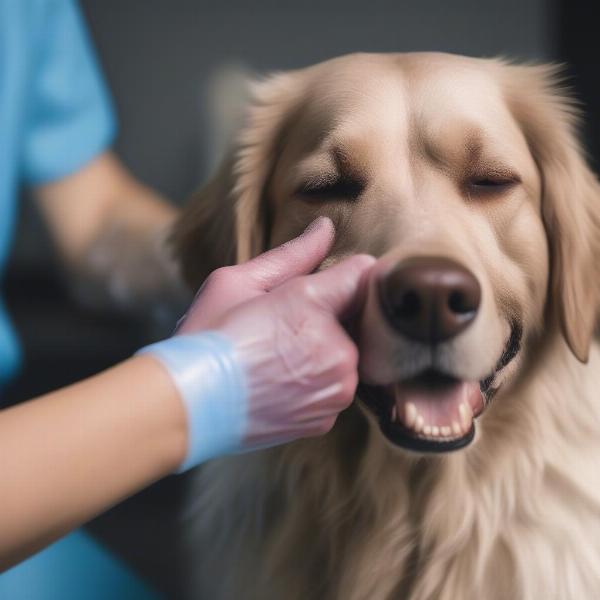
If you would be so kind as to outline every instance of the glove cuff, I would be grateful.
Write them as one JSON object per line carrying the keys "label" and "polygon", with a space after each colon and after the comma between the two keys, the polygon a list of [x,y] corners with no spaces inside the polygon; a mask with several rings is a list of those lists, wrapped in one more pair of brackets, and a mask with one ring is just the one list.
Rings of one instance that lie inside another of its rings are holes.
{"label": "glove cuff", "polygon": [[135,354],[149,354],[159,361],[167,370],[180,394],[186,413],[188,428],[188,445],[186,457],[176,472],[181,473],[205,461],[220,455],[241,450],[247,423],[247,393],[244,372],[235,357],[232,343],[220,333],[208,331],[197,334],[175,336],[143,348]]}

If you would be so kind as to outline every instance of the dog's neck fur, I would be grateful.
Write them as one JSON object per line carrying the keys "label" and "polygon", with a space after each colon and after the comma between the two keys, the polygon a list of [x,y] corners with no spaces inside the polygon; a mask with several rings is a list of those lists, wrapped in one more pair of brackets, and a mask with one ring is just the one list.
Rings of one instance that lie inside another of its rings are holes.
{"label": "dog's neck fur", "polygon": [[[600,349],[595,342],[587,367],[578,363],[557,336],[526,381],[495,400],[478,424],[478,440],[466,450],[442,456],[411,456],[390,446],[374,428],[370,428],[356,407],[348,410],[330,436],[268,451],[269,459],[259,455],[226,459],[207,466],[199,477],[202,531],[191,532],[203,547],[195,556],[207,569],[191,568],[206,581],[214,580],[215,568],[224,574],[207,598],[326,598],[351,600],[401,598],[413,600],[504,599],[594,598],[600,586],[600,427],[599,377]],[[207,547],[217,562],[204,561]]]}

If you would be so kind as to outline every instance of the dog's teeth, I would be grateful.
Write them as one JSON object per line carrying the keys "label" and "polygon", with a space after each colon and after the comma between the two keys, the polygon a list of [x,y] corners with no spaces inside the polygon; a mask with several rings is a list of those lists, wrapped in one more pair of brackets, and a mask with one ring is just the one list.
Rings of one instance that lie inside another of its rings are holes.
{"label": "dog's teeth", "polygon": [[417,414],[414,426],[414,430],[418,433],[422,431],[424,427],[424,419],[421,415]]}
{"label": "dog's teeth", "polygon": [[425,425],[423,428],[423,433],[426,435],[431,435],[432,431],[432,429],[430,425]]}
{"label": "dog's teeth", "polygon": [[470,408],[466,402],[462,402],[459,406],[459,413],[462,426],[463,430],[467,430],[471,423],[472,412],[471,412]]}
{"label": "dog's teeth", "polygon": [[407,403],[405,406],[405,420],[406,418],[405,424],[407,427],[412,428],[416,422],[417,416],[417,409],[414,403]]}
{"label": "dog's teeth", "polygon": [[461,429],[459,424],[455,421],[453,421],[452,424],[452,432],[456,435],[460,435],[461,433]]}
{"label": "dog's teeth", "polygon": [[439,436],[440,432],[440,430],[438,426],[432,426],[431,431],[432,436],[436,436],[435,437]]}
{"label": "dog's teeth", "polygon": [[391,415],[391,421],[394,422],[397,420],[397,408],[395,404],[394,404],[392,408]]}
{"label": "dog's teeth", "polygon": [[442,436],[447,437],[449,437],[451,433],[451,428],[448,426],[442,426],[440,429]]}

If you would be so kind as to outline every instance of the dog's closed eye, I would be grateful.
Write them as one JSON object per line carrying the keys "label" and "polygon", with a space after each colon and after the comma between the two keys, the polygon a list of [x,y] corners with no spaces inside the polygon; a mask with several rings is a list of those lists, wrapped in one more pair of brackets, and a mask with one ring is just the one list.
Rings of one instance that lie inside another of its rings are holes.
{"label": "dog's closed eye", "polygon": [[345,175],[338,175],[333,178],[327,177],[320,178],[303,182],[296,190],[296,195],[306,200],[313,202],[342,199],[356,200],[364,190],[365,184],[362,180]]}
{"label": "dog's closed eye", "polygon": [[517,174],[508,171],[502,172],[496,172],[480,175],[471,176],[466,182],[466,186],[471,194],[477,194],[481,195],[490,194],[496,194],[508,191],[522,181]]}

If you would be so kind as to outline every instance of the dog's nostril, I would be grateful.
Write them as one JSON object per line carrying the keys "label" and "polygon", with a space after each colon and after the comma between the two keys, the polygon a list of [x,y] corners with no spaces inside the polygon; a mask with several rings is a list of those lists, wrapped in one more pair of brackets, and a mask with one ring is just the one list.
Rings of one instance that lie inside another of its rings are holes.
{"label": "dog's nostril", "polygon": [[419,313],[421,309],[421,302],[417,293],[413,291],[408,291],[402,295],[400,303],[394,310],[397,317],[402,318],[407,318],[416,317]]}
{"label": "dog's nostril", "polygon": [[467,314],[474,311],[477,307],[467,296],[467,295],[459,291],[456,291],[451,293],[448,299],[448,305],[451,311],[457,314]]}

